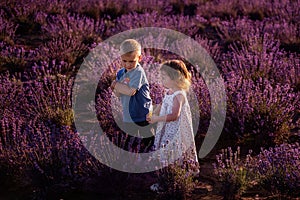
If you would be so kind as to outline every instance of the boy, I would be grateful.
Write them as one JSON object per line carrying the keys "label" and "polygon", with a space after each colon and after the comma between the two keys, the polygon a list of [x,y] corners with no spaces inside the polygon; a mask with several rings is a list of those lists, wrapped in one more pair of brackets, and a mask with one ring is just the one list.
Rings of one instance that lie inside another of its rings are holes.
{"label": "boy", "polygon": [[[154,141],[154,137],[151,131],[151,126],[146,119],[147,114],[151,114],[152,102],[149,89],[149,84],[143,69],[139,63],[142,57],[141,54],[141,46],[136,40],[132,39],[127,39],[121,43],[120,50],[123,67],[117,72],[117,76],[115,81],[111,85],[112,90],[116,95],[120,97],[123,109],[123,123],[121,127],[124,132],[126,132],[122,134],[127,137],[125,144],[125,150],[143,152],[149,151],[152,146]],[[133,144],[130,142],[134,140]],[[142,145],[138,147],[140,143]]]}

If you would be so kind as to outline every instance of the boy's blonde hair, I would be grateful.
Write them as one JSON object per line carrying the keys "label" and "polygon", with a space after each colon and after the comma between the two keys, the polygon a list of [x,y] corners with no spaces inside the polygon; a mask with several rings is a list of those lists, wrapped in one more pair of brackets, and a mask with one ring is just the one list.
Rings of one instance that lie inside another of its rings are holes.
{"label": "boy's blonde hair", "polygon": [[169,77],[176,82],[178,87],[180,88],[188,91],[191,84],[191,73],[188,71],[184,62],[180,60],[170,60],[162,63],[160,70],[166,72]]}
{"label": "boy's blonde hair", "polygon": [[127,39],[121,43],[120,48],[120,53],[121,55],[129,53],[136,52],[139,54],[137,55],[141,55],[141,46],[139,42],[133,39]]}

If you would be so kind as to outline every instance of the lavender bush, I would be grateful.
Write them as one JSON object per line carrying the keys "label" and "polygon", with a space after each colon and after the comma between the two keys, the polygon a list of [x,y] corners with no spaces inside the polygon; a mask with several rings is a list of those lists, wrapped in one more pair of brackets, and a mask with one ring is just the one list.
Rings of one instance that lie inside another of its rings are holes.
{"label": "lavender bush", "polygon": [[[251,143],[257,151],[262,146],[268,146],[286,141],[291,135],[291,131],[296,124],[292,120],[298,108],[295,103],[299,101],[299,97],[293,91],[288,84],[284,85],[277,84],[272,86],[273,82],[260,78],[255,82],[251,80],[246,80],[241,77],[233,75],[228,82],[228,92],[229,96],[228,113],[231,116],[226,119],[230,122],[224,127],[232,131],[239,137],[243,136],[253,141]],[[236,126],[232,127],[233,123]]]}
{"label": "lavender bush", "polygon": [[[279,42],[274,39],[271,35],[267,34],[261,35],[254,30],[253,36],[251,32],[244,36],[246,40],[242,43],[236,42],[229,46],[231,51],[223,55],[222,66],[226,81],[229,100],[228,109],[230,115],[226,118],[231,122],[227,125],[238,123],[232,130],[238,137],[246,135],[254,136],[255,140],[260,141],[265,141],[265,144],[258,144],[258,147],[272,145],[272,143],[281,143],[287,140],[291,134],[291,130],[300,125],[292,119],[296,116],[299,109],[296,102],[299,101],[298,89],[299,79],[299,59],[295,58],[296,54],[288,54],[279,48]],[[260,130],[264,130],[263,133],[270,136],[263,136]],[[243,102],[243,106],[238,106],[239,102]],[[252,117],[258,117],[261,119],[252,119]]]}
{"label": "lavender bush", "polygon": [[[51,76],[44,71],[36,72],[39,78],[44,77],[39,80],[23,82],[19,80],[7,82],[10,79],[2,75],[1,84],[1,105],[5,106],[1,115],[1,136],[0,144],[1,166],[6,174],[5,175],[10,177],[16,188],[26,187],[35,188],[38,190],[44,190],[49,187],[57,184],[66,189],[72,184],[83,184],[91,174],[98,176],[103,166],[95,160],[83,146],[79,137],[72,127],[73,121],[72,111],[70,107],[70,92],[64,93],[71,88],[70,83],[71,79],[67,80],[65,76]],[[14,87],[8,85],[12,83]],[[42,193],[38,195],[46,195]],[[14,88],[14,91],[9,90]]]}
{"label": "lavender bush", "polygon": [[299,152],[300,148],[299,143],[291,144],[287,144],[285,143],[273,148],[266,149],[262,149],[260,154],[255,158],[257,162],[255,170],[258,174],[259,178],[259,184],[266,190],[277,196],[284,198],[290,195],[295,197],[299,196],[300,179],[300,175],[299,171],[300,163]]}
{"label": "lavender bush", "polygon": [[0,55],[1,55],[0,62],[0,67],[1,65],[0,71],[4,72],[7,71],[12,72],[13,75],[16,72],[22,72],[31,67],[31,65],[35,62],[34,58],[37,59],[41,57],[41,55],[38,51],[37,49],[26,49],[22,46],[17,46],[11,45],[5,42],[0,42],[0,46],[1,50]]}
{"label": "lavender bush", "polygon": [[[49,121],[54,124],[71,126],[73,123],[73,114],[71,102],[71,96],[72,86],[74,81],[72,77],[65,75],[61,74],[63,68],[69,65],[67,65],[62,62],[61,64],[57,64],[54,62],[52,63],[54,70],[50,68],[52,66],[48,65],[34,66],[32,72],[27,75],[28,81],[24,82],[23,86],[24,94],[27,99],[28,103],[23,105],[24,112],[26,112],[26,115],[40,119],[44,121]],[[39,77],[33,80],[31,79],[35,77]]]}
{"label": "lavender bush", "polygon": [[161,190],[158,195],[160,199],[188,199],[197,185],[197,180],[195,180],[195,177],[193,173],[193,170],[186,167],[186,168],[181,166],[179,162],[175,162],[175,163],[168,166],[158,171],[158,183],[161,188]]}
{"label": "lavender bush", "polygon": [[98,20],[91,19],[87,17],[82,17],[78,15],[73,15],[69,14],[63,15],[52,15],[44,17],[46,22],[41,28],[46,35],[51,38],[55,38],[59,36],[68,35],[71,37],[77,37],[81,42],[86,44],[96,42],[100,42],[101,40],[100,36],[105,30],[105,26],[104,21],[100,19]]}
{"label": "lavender bush", "polygon": [[17,31],[18,25],[15,25],[13,21],[9,19],[7,15],[3,9],[1,9],[0,12],[0,25],[1,23],[0,30],[0,41],[3,41],[12,44],[14,40],[16,29]]}
{"label": "lavender bush", "polygon": [[222,149],[222,153],[218,154],[216,157],[218,163],[214,163],[214,172],[217,176],[222,184],[222,189],[225,199],[234,199],[239,197],[248,190],[252,187],[257,184],[256,181],[255,170],[254,172],[253,165],[255,163],[250,155],[247,155],[246,159],[242,158],[241,157],[240,147],[239,146],[235,152],[229,147],[226,149]]}
{"label": "lavender bush", "polygon": [[299,143],[290,144],[284,143],[273,148],[267,149],[262,148],[260,153],[256,156],[252,154],[252,150],[251,149],[244,159],[240,159],[240,153],[239,146],[236,152],[233,152],[231,148],[223,149],[221,154],[217,155],[217,161],[214,165],[215,174],[220,178],[225,193],[224,196],[228,199],[234,198],[232,196],[238,195],[239,196],[248,191],[253,187],[257,189],[263,189],[267,193],[274,195],[274,197],[279,199],[282,198],[297,197],[299,194],[298,187],[299,189],[299,164],[300,166],[299,157]]}

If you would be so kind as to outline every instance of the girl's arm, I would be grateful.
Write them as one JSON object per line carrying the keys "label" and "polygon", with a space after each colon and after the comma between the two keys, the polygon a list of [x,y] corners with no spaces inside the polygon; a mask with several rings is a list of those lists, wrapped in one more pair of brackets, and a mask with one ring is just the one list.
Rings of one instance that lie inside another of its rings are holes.
{"label": "girl's arm", "polygon": [[149,112],[146,116],[146,120],[150,122],[151,119],[153,115],[159,115],[161,107],[161,104],[158,104],[153,111],[151,116],[150,117]]}
{"label": "girl's arm", "polygon": [[182,106],[185,100],[183,95],[181,94],[179,94],[174,97],[173,105],[171,114],[161,116],[153,115],[151,119],[150,118],[149,123],[154,123],[162,121],[170,122],[171,121],[175,121],[179,118]]}
{"label": "girl's arm", "polygon": [[155,115],[159,115],[161,108],[161,104],[157,105],[153,111],[154,116]]}

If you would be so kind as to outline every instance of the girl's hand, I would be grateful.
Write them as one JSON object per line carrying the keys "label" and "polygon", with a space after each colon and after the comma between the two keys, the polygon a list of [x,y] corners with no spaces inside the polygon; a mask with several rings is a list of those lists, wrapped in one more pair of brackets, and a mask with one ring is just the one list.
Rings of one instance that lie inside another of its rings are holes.
{"label": "girl's hand", "polygon": [[146,120],[151,124],[155,123],[159,121],[158,118],[159,120],[159,116],[156,115],[152,115],[152,117],[149,117],[147,114],[147,119]]}

